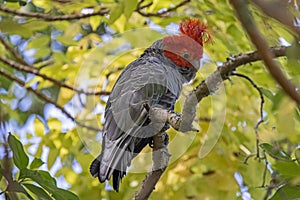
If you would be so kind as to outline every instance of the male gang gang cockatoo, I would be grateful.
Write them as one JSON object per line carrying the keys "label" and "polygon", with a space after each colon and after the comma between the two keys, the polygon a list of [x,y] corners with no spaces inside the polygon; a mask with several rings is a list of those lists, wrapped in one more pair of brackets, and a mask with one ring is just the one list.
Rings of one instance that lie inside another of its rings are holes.
{"label": "male gang gang cockatoo", "polygon": [[210,39],[206,26],[197,19],[188,19],[180,23],[179,28],[180,34],[173,36],[167,36],[162,39],[155,42],[148,48],[144,52],[138,59],[129,64],[119,77],[114,86],[108,99],[105,111],[105,121],[103,130],[102,151],[100,155],[93,161],[90,167],[90,173],[101,182],[108,180],[113,176],[113,188],[118,192],[120,180],[125,176],[127,167],[131,165],[131,160],[148,144],[152,143],[152,137],[158,133],[166,130],[170,127],[168,123],[158,123],[151,119],[147,110],[144,106],[146,102],[149,108],[153,108],[157,107],[169,110],[174,110],[174,105],[181,92],[183,84],[189,82],[194,78],[199,67],[200,61],[203,55],[203,43]]}

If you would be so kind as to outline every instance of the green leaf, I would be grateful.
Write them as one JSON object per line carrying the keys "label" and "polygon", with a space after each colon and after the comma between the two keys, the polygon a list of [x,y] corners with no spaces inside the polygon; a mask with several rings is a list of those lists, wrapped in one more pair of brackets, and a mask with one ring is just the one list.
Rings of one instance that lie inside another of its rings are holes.
{"label": "green leaf", "polygon": [[121,15],[123,12],[123,4],[119,3],[121,4],[117,4],[114,8],[113,7],[110,13],[110,17],[108,22],[109,24],[113,24]]}
{"label": "green leaf", "polygon": [[275,95],[273,99],[272,111],[277,111],[282,101],[284,96],[285,96],[285,92],[283,90],[279,90]]}
{"label": "green leaf", "polygon": [[58,188],[53,195],[53,197],[57,200],[79,200],[78,196],[73,193],[69,191]]}
{"label": "green leaf", "polygon": [[78,43],[79,42],[75,41],[71,38],[67,37],[63,35],[59,36],[57,36],[56,39],[64,45],[68,46],[77,45]]}
{"label": "green leaf", "polygon": [[271,145],[267,143],[263,143],[259,145],[262,149],[263,149],[272,157],[278,160],[288,161],[292,161],[291,157],[283,151],[274,147]]}
{"label": "green leaf", "polygon": [[28,49],[36,48],[40,48],[46,46],[48,46],[50,41],[50,37],[47,35],[42,35],[44,36],[36,37],[29,42],[27,46]]}
{"label": "green leaf", "polygon": [[288,47],[287,53],[288,63],[287,65],[289,70],[291,74],[295,75],[295,76],[300,74],[299,71],[300,52],[300,46],[298,42],[299,41],[297,41],[293,43],[289,49]]}
{"label": "green leaf", "polygon": [[22,179],[28,178],[39,184],[42,187],[50,193],[54,193],[55,192],[57,188],[56,184],[56,180],[48,173],[50,172],[39,170],[33,170],[24,168],[20,170],[19,180]]}
{"label": "green leaf", "polygon": [[14,22],[16,21],[8,20],[2,20],[4,21],[0,21],[0,28],[1,32],[3,32],[7,34],[17,34],[26,38],[28,38],[32,36],[33,34],[32,30],[29,30],[31,29],[25,27],[21,24]]}
{"label": "green leaf", "polygon": [[293,103],[291,102],[286,98],[285,97],[282,101],[281,105],[279,106],[278,113],[276,116],[277,120],[277,128],[278,132],[282,135],[289,136],[293,134],[295,134],[296,125],[295,116],[295,107]]}
{"label": "green leaf", "polygon": [[286,187],[282,187],[278,190],[276,192],[270,200],[281,200],[285,199],[298,200],[300,196],[300,187],[294,186],[284,186]]}
{"label": "green leaf", "polygon": [[287,178],[293,178],[297,176],[300,176],[300,167],[294,162],[277,161],[274,165],[273,163],[274,168],[279,172],[282,177]]}
{"label": "green leaf", "polygon": [[30,200],[34,200],[33,199],[27,192],[19,182],[14,181],[8,185],[7,190],[7,191],[11,192],[15,192],[24,193]]}
{"label": "green leaf", "polygon": [[9,134],[8,138],[8,142],[11,149],[13,153],[13,159],[15,164],[19,169],[26,168],[29,162],[29,159],[25,152],[22,144],[16,137],[11,134]]}
{"label": "green leaf", "polygon": [[46,200],[52,200],[52,198],[41,188],[37,186],[32,184],[28,184],[24,183],[23,185],[29,190],[33,193],[38,196],[39,199]]}
{"label": "green leaf", "polygon": [[300,148],[297,148],[295,151],[295,156],[298,163],[300,166]]}
{"label": "green leaf", "polygon": [[43,188],[51,194],[57,200],[69,200],[67,199],[74,200],[79,199],[75,194],[66,190],[60,189],[62,188],[57,188],[56,184],[56,180],[46,171],[38,170],[22,169],[20,172],[19,180],[20,179],[28,178],[30,179],[37,183]]}
{"label": "green leaf", "polygon": [[296,107],[295,110],[295,117],[300,123],[300,107]]}
{"label": "green leaf", "polygon": [[124,3],[124,14],[127,19],[130,17],[135,10],[137,8],[138,0],[129,0],[131,1],[126,1],[122,2]]}
{"label": "green leaf", "polygon": [[25,28],[31,29],[30,30],[35,32],[36,31],[41,31],[49,28],[50,24],[48,22],[37,20],[31,20],[33,21],[28,21],[22,26]]}
{"label": "green leaf", "polygon": [[51,51],[48,47],[44,48],[41,48],[36,51],[35,56],[37,58],[44,58],[49,55],[50,55]]}
{"label": "green leaf", "polygon": [[39,158],[33,158],[35,159],[31,162],[30,167],[30,169],[34,169],[38,168],[44,164],[44,162]]}
{"label": "green leaf", "polygon": [[58,156],[59,152],[59,149],[55,148],[51,148],[49,153],[48,156],[47,161],[48,169],[52,169],[51,168],[56,160]]}
{"label": "green leaf", "polygon": [[263,95],[267,97],[269,99],[273,101],[274,97],[273,93],[269,90],[265,88],[261,87],[260,88],[261,92],[262,90]]}

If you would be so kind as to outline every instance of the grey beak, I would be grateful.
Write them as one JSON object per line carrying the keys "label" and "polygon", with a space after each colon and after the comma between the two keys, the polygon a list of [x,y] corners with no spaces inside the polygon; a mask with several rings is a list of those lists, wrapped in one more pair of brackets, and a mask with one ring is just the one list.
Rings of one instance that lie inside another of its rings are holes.
{"label": "grey beak", "polygon": [[192,60],[191,63],[194,67],[198,70],[200,66],[200,60]]}

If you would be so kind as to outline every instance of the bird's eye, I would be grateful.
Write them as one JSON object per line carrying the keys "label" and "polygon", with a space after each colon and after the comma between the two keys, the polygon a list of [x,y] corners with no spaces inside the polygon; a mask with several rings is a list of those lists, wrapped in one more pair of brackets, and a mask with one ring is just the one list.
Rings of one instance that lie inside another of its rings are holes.
{"label": "bird's eye", "polygon": [[187,53],[184,53],[183,56],[186,60],[187,59],[191,56]]}

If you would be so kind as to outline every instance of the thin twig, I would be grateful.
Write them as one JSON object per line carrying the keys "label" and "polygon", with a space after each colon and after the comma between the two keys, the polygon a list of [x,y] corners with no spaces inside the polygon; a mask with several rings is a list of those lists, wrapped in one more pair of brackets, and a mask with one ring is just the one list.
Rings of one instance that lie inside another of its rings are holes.
{"label": "thin twig", "polygon": [[74,91],[81,94],[92,95],[108,95],[111,93],[107,91],[99,91],[95,92],[91,91],[85,91],[81,89],[76,88],[58,80],[41,73],[38,70],[27,65],[23,65],[12,60],[6,58],[2,56],[0,56],[0,62],[1,62],[20,71],[21,71],[37,75],[45,80],[47,80],[60,87],[66,88]]}
{"label": "thin twig", "polygon": [[248,34],[252,42],[256,47],[266,67],[275,80],[279,83],[285,92],[298,104],[300,104],[300,95],[297,91],[295,86],[286,78],[284,73],[282,72],[280,64],[275,62],[272,58],[275,56],[269,51],[268,45],[262,35],[259,31],[248,9],[247,5],[244,0],[230,0],[231,3],[236,11],[241,22],[244,28]]}
{"label": "thin twig", "polygon": [[255,132],[256,136],[256,147],[257,151],[256,155],[258,159],[259,157],[259,145],[260,141],[259,139],[258,128],[261,123],[263,123],[263,106],[265,101],[264,98],[263,94],[261,90],[250,77],[246,76],[246,75],[234,72],[230,75],[241,77],[245,79],[249,82],[250,82],[253,87],[257,90],[260,96],[261,101],[260,106],[260,119],[256,124],[254,127]]}
{"label": "thin twig", "polygon": [[2,7],[0,5],[0,11],[20,16],[26,17],[30,17],[40,19],[47,21],[56,21],[69,20],[87,18],[93,16],[98,16],[98,15],[102,16],[109,13],[111,11],[107,8],[103,7],[101,7],[99,11],[96,11],[92,13],[82,14],[82,13],[66,15],[54,16],[47,14],[41,13],[27,12],[23,12],[16,10],[8,8]]}
{"label": "thin twig", "polygon": [[138,6],[137,10],[136,8],[136,12],[137,12],[141,15],[145,17],[165,17],[166,15],[167,14],[177,9],[178,8],[183,6],[191,1],[192,0],[185,0],[183,1],[177,5],[171,8],[169,8],[161,12],[154,13],[150,13],[142,12],[141,10],[146,7],[148,7],[152,4],[148,4],[144,6]]}
{"label": "thin twig", "polygon": [[16,60],[22,64],[27,65],[29,66],[25,61],[23,58],[17,51],[12,48],[14,47],[11,47],[0,35],[0,41],[7,50],[14,56]]}
{"label": "thin twig", "polygon": [[265,150],[263,150],[262,155],[263,153],[263,157],[262,157],[265,162],[265,168],[263,174],[263,178],[262,182],[261,187],[265,187],[265,184],[267,172],[268,163],[269,165],[267,158],[266,157]]}
{"label": "thin twig", "polygon": [[[12,200],[18,199],[18,198],[15,192],[8,191],[8,187],[13,187],[14,186],[13,181],[14,181],[13,178],[12,168],[9,156],[9,147],[6,136],[5,132],[5,128],[3,128],[3,133],[0,129],[0,133],[2,134],[3,139],[4,157],[2,162],[3,166],[3,168],[0,168],[1,172],[5,178],[7,183],[7,187],[5,191],[2,192],[5,193],[5,199],[9,199],[7,200],[14,199]],[[12,189],[14,188],[10,188]]]}
{"label": "thin twig", "polygon": [[250,153],[252,154],[248,154],[245,159],[243,163],[247,165],[249,163],[247,163],[250,158],[257,155],[256,153]]}
{"label": "thin twig", "polygon": [[69,113],[65,110],[65,108],[60,105],[59,105],[53,100],[38,90],[36,90],[30,87],[26,87],[26,84],[22,80],[15,76],[9,73],[2,68],[0,68],[0,74],[17,83],[23,87],[27,90],[33,93],[42,100],[48,103],[52,104],[68,117],[70,119],[75,122],[80,126],[86,128],[90,130],[98,131],[102,131],[100,129],[86,125],[83,123],[78,121]]}

